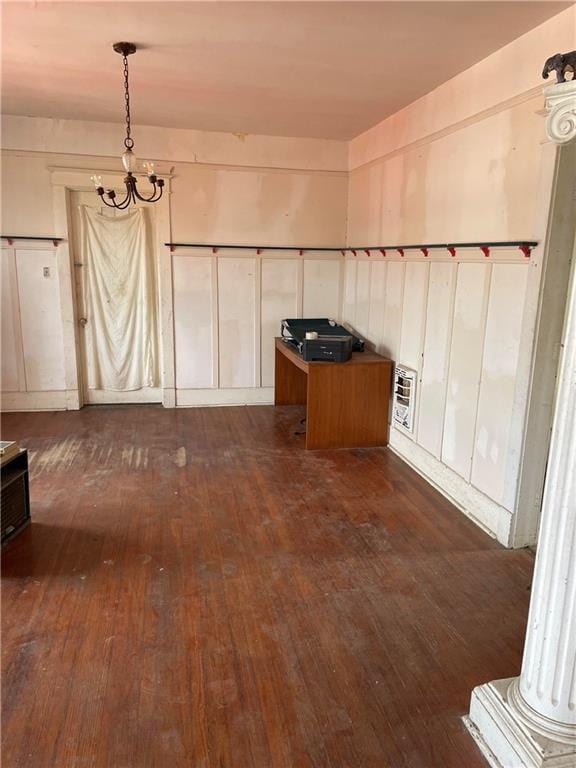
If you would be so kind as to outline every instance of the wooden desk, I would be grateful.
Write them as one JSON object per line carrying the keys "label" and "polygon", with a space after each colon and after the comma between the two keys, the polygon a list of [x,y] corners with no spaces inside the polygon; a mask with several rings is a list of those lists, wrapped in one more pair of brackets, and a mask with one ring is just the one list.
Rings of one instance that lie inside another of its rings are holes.
{"label": "wooden desk", "polygon": [[275,359],[275,405],[307,404],[306,449],[382,446],[387,445],[388,433],[388,415],[392,377],[392,361],[372,352],[353,353],[352,358],[345,363],[325,362],[305,362],[294,347],[280,338],[276,338]]}

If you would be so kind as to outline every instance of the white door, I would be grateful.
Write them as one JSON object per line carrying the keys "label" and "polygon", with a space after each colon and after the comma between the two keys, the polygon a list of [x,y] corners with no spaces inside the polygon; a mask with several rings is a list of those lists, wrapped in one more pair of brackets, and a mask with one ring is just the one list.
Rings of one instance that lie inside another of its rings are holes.
{"label": "white door", "polygon": [[[162,392],[160,379],[157,274],[153,254],[153,207],[142,205],[137,213],[132,205],[127,211],[118,211],[101,204],[94,192],[71,192],[71,208],[77,320],[79,326],[81,371],[84,404],[145,403],[162,402]],[[134,248],[134,238],[120,236],[106,242],[106,232],[114,222],[121,228],[134,215],[145,218],[147,230],[138,240],[140,247],[146,237],[148,255],[144,257],[125,250]],[[102,225],[103,237],[86,237],[87,214],[90,221]],[[126,296],[121,295],[127,280],[138,283]],[[141,319],[143,302],[145,306],[145,322],[134,322],[134,308]],[[142,271],[146,272],[144,300],[141,276]],[[126,272],[125,265],[130,259],[135,268]],[[83,214],[82,207],[90,208]]]}

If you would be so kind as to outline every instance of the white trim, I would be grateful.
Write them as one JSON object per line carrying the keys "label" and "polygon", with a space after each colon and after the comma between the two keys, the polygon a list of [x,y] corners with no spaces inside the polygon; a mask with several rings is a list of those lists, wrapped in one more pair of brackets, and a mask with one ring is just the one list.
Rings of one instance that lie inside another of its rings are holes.
{"label": "white trim", "polygon": [[443,495],[491,536],[505,546],[509,546],[512,517],[510,512],[492,500],[439,460],[393,426],[390,430],[389,448],[427,480]]}
{"label": "white trim", "polygon": [[3,392],[1,396],[1,408],[3,412],[22,411],[22,412],[39,411],[66,410],[77,410],[79,407],[79,394],[78,390],[58,390],[54,391],[26,392]]}
{"label": "white trim", "polygon": [[274,387],[255,387],[250,388],[206,389],[176,389],[176,407],[234,406],[255,405],[271,405],[274,401]]}
{"label": "white trim", "polygon": [[69,204],[69,190],[65,187],[53,184],[53,193],[52,198],[55,229],[59,236],[64,238],[56,249],[60,295],[63,342],[65,382],[68,390],[79,391],[81,387],[82,376],[79,368],[79,359],[78,352],[79,346],[78,329],[76,321],[75,277],[72,264],[72,255],[70,247],[70,240],[71,226]]}

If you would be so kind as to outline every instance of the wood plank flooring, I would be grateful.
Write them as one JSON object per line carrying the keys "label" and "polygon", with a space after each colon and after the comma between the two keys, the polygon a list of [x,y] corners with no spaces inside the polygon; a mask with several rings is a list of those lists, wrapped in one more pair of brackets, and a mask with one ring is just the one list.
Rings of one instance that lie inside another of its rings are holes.
{"label": "wood plank flooring", "polygon": [[10,768],[481,768],[486,764],[461,722],[475,684],[519,673],[533,561],[528,551],[506,551],[489,538],[387,449],[304,452],[298,406],[172,410],[133,406],[85,409],[79,412],[4,415],[3,439],[17,439],[31,451],[32,526],[8,546],[3,555],[3,766]]}

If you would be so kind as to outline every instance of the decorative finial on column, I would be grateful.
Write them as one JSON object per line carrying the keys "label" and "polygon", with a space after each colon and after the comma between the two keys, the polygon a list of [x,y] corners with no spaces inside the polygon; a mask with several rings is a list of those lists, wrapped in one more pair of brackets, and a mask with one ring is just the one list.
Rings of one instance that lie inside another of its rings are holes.
{"label": "decorative finial on column", "polygon": [[[558,144],[566,144],[576,138],[576,51],[563,54],[557,53],[546,60],[542,74],[543,78],[547,78],[550,72],[556,71],[557,83],[549,86],[544,89],[548,114],[546,126],[546,132],[549,139]],[[566,80],[567,72],[572,72],[572,80]]]}

